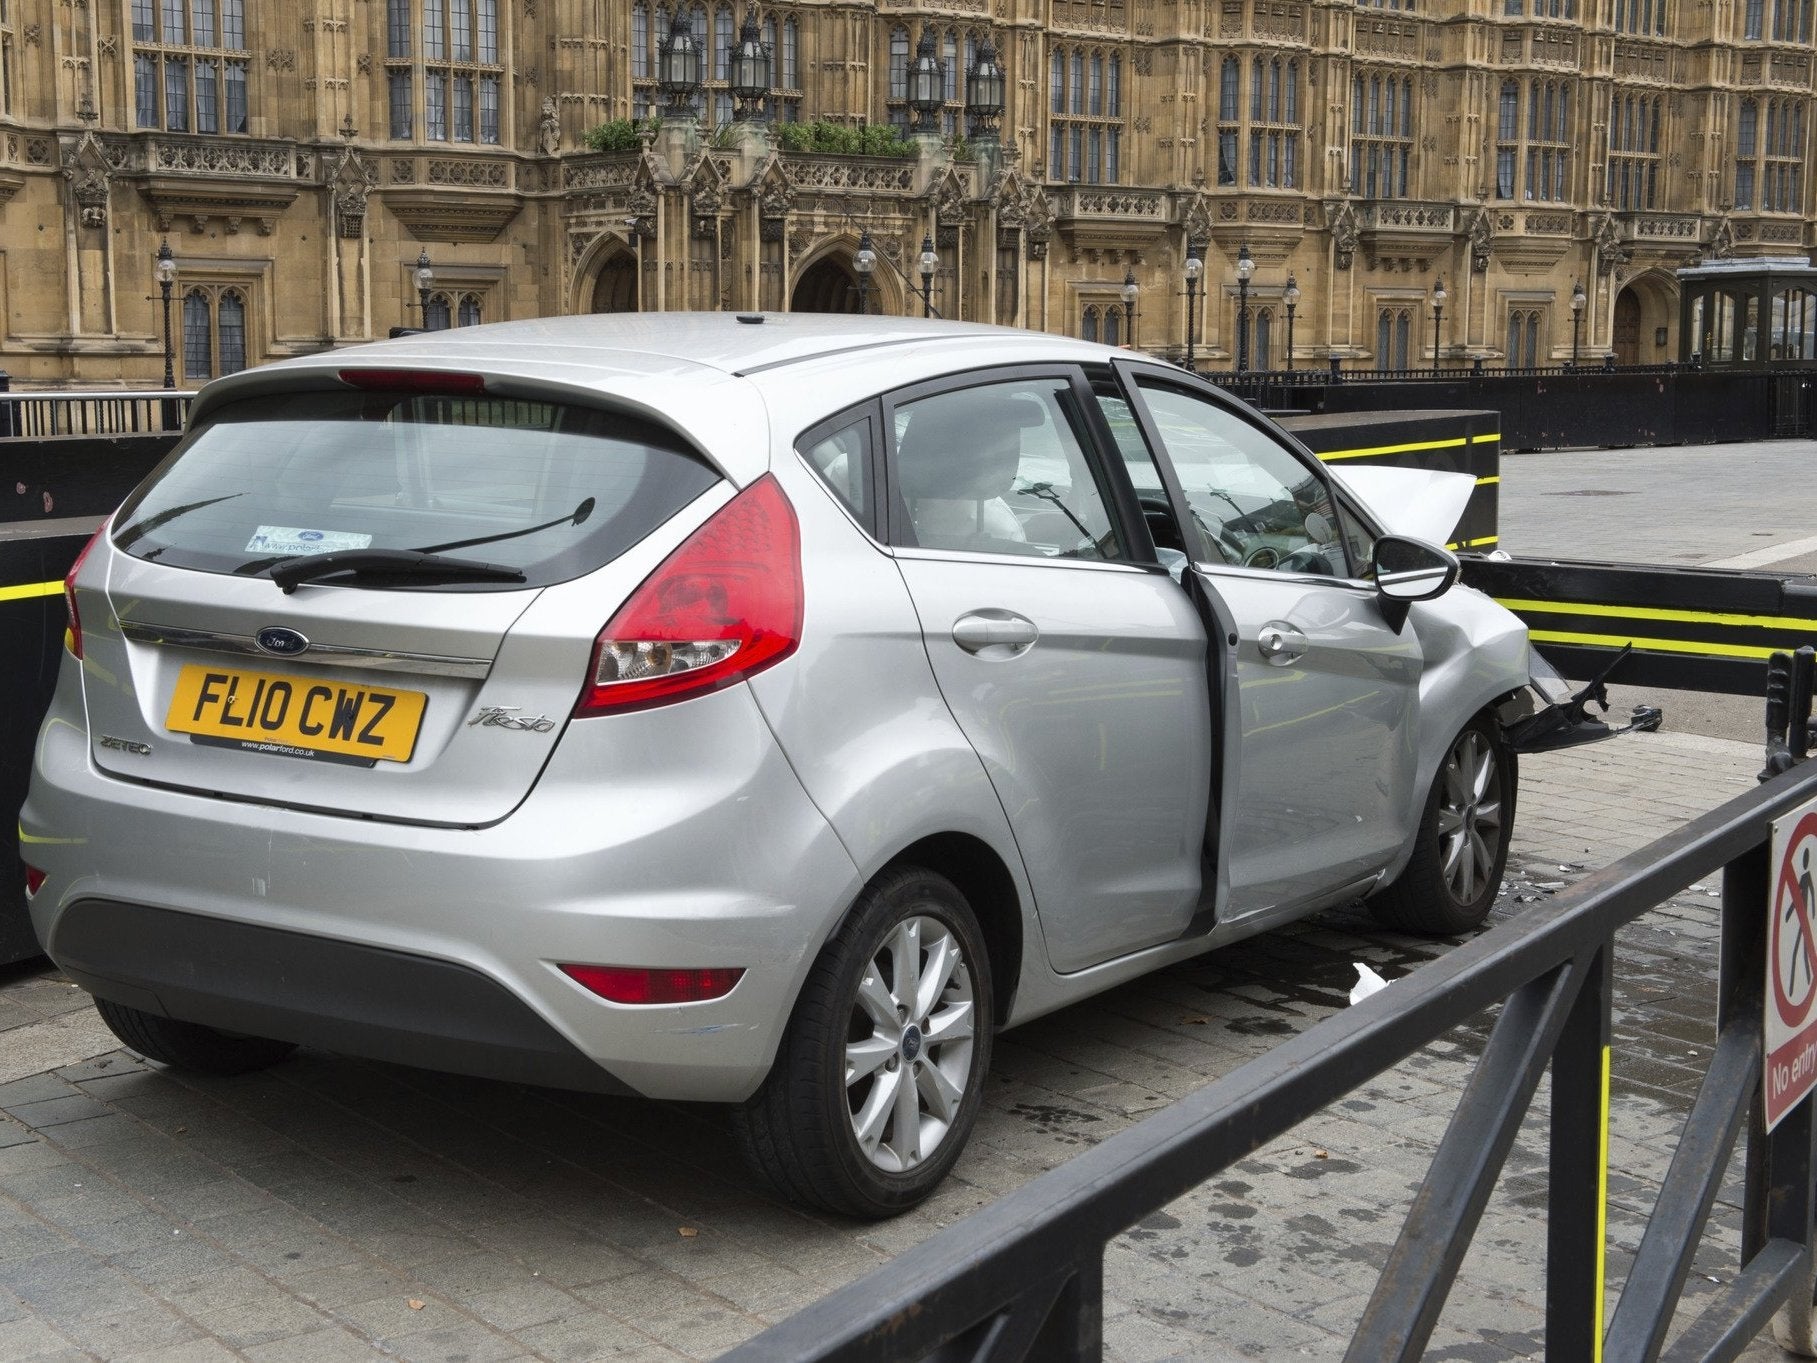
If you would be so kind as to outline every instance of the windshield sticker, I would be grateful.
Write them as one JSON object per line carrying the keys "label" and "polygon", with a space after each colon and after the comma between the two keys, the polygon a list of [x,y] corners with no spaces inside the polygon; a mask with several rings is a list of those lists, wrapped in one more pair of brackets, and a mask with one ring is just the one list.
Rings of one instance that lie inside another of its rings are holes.
{"label": "windshield sticker", "polygon": [[345,550],[361,549],[371,546],[371,534],[290,527],[259,525],[247,545],[245,552],[281,556],[315,555]]}

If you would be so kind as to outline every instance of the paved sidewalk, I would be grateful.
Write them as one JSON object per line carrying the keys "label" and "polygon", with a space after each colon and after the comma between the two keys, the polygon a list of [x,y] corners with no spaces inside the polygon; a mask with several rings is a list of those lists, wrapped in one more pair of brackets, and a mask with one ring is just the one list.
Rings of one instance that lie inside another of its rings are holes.
{"label": "paved sidewalk", "polygon": [[[157,1072],[118,1050],[0,1087],[0,1360],[101,1359],[113,1363],[302,1362],[381,1357],[424,1360],[705,1360],[986,1202],[1342,1007],[1359,959],[1393,979],[1446,946],[1378,931],[1360,911],[1341,911],[1150,977],[1003,1037],[980,1129],[954,1180],[924,1209],[882,1226],[855,1225],[796,1212],[756,1192],[737,1163],[717,1112],[527,1089],[306,1054],[265,1074],[215,1081]],[[1338,1357],[1487,1030],[1469,1026],[1119,1238],[1107,1253],[1107,1354],[1118,1361]],[[1715,899],[1706,886],[1674,901],[1625,933],[1618,953],[1610,1276],[1619,1281],[1711,1043]],[[1748,745],[1663,732],[1527,761],[1506,914],[1751,786],[1759,752]],[[1544,1095],[1471,1254],[1429,1358],[1484,1360],[1540,1356],[1543,1295]],[[18,1037],[84,1026],[80,992],[46,974],[0,988],[0,1056],[12,1062]],[[1736,1267],[1733,1179],[1687,1290],[1685,1316]],[[1747,1357],[1780,1357],[1761,1343]]]}

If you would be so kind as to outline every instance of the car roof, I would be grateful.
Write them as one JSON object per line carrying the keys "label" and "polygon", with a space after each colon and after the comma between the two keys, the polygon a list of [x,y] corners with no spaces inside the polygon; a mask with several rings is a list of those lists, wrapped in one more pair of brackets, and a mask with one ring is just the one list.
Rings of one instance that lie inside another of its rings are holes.
{"label": "car roof", "polygon": [[682,432],[742,486],[768,468],[770,440],[751,440],[753,431],[770,431],[773,415],[792,426],[900,384],[986,365],[1109,357],[1108,347],[1032,331],[937,319],[805,313],[674,312],[597,314],[533,319],[430,331],[288,359],[216,380],[202,390],[191,409],[192,424],[226,402],[261,393],[316,387],[352,368],[477,373],[500,381],[500,392],[558,400],[602,396]]}

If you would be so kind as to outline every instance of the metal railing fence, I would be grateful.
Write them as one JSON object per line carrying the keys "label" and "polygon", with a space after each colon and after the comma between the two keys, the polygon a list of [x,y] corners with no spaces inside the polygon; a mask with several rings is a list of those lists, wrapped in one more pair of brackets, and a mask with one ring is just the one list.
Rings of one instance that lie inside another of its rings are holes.
{"label": "metal railing fence", "polygon": [[157,390],[0,392],[0,438],[24,438],[89,437],[119,435],[174,434],[181,432],[195,390]]}
{"label": "metal railing fence", "polygon": [[[1737,1134],[1748,1127],[1742,1265],[1672,1346],[1671,1359],[1731,1359],[1779,1311],[1778,1329],[1808,1357],[1812,1349],[1813,1126],[1809,1099],[1766,1135],[1760,1106],[1770,823],[1817,796],[1817,764],[1807,761],[1563,891],[1026,1185],[723,1356],[722,1363],[922,1361],[1093,1363],[1102,1357],[1103,1254],[1110,1239],[1485,1009],[1501,1003],[1501,1013],[1358,1324],[1346,1357],[1356,1363],[1417,1359],[1423,1353],[1541,1076],[1552,1069],[1545,1356],[1626,1363],[1657,1359]],[[1616,930],[1718,868],[1723,874],[1717,1045],[1606,1333],[1602,1260],[1613,944]]]}

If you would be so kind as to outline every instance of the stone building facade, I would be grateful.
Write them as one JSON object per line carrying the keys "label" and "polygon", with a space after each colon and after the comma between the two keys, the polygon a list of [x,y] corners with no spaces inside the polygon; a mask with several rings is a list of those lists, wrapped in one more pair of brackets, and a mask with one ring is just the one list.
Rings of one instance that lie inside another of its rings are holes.
{"label": "stone building facade", "polygon": [[[856,310],[855,249],[867,229],[881,259],[867,285],[874,310],[918,312],[922,238],[940,258],[928,302],[942,314],[1130,342],[1121,286],[1136,278],[1135,345],[1179,355],[1189,333],[1183,265],[1191,245],[1205,261],[1192,334],[1202,367],[1228,368],[1236,352],[1238,250],[1251,253],[1249,363],[1258,369],[1286,362],[1288,278],[1300,289],[1292,330],[1295,364],[1417,369],[1440,361],[1542,366],[1571,356],[1576,286],[1580,354],[1646,364],[1676,355],[1676,268],[1707,258],[1808,252],[1814,0],[776,0],[759,8],[775,56],[773,118],[905,124],[905,69],[927,29],[947,70],[941,135],[923,135],[907,160],[783,152],[764,129],[732,128],[724,62],[746,4],[688,4],[707,58],[699,124],[671,118],[632,151],[586,151],[585,130],[656,107],[655,63],[670,11],[650,0],[0,0],[0,364],[18,385],[156,385],[166,355],[155,252],[167,238],[177,263],[170,310],[175,381],[185,386],[242,365],[367,339],[424,320],[413,270],[432,261],[431,325],[626,308]],[[1007,90],[1000,140],[961,139],[966,66],[987,37],[997,47]],[[1441,276],[1448,295],[1435,325],[1432,289]]]}

